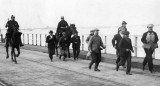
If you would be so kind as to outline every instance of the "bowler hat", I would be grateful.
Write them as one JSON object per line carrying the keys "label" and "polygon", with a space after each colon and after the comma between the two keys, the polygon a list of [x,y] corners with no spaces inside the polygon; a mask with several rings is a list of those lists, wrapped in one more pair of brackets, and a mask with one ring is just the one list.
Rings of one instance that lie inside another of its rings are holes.
{"label": "bowler hat", "polygon": [[49,33],[53,33],[52,29],[51,31],[50,29]]}
{"label": "bowler hat", "polygon": [[95,29],[93,30],[95,31],[99,31],[99,29],[97,28]]}
{"label": "bowler hat", "polygon": [[124,21],[122,21],[122,24],[128,24]]}
{"label": "bowler hat", "polygon": [[123,31],[122,34],[125,35],[129,35],[131,33],[128,31]]}

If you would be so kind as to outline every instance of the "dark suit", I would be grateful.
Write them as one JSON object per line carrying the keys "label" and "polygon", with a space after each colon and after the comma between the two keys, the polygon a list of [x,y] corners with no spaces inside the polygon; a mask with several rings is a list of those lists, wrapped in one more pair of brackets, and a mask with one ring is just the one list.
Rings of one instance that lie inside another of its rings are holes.
{"label": "dark suit", "polygon": [[[153,72],[153,65],[154,67],[153,62],[152,55],[156,47],[157,48],[158,48],[158,44],[157,43],[159,39],[158,38],[157,33],[153,31],[153,33],[155,36],[155,38],[153,44],[157,44],[157,46],[153,48],[150,47],[149,49],[144,47],[144,52],[145,50],[146,55],[143,62],[143,71],[145,68],[145,66],[148,62],[148,65],[150,72]],[[149,44],[146,39],[146,37],[149,32],[145,32],[142,37],[141,39],[142,43],[147,44]]]}
{"label": "dark suit", "polygon": [[[118,66],[120,66],[124,64],[126,59],[127,62],[127,67],[126,74],[130,73],[131,67],[131,51],[133,51],[132,43],[130,38],[122,38],[119,44],[120,52],[120,63],[119,61]],[[126,49],[129,49],[129,51],[126,51]]]}
{"label": "dark suit", "polygon": [[56,39],[56,38],[53,34],[52,38],[51,38],[50,34],[48,37],[47,35],[46,42],[47,44],[48,42],[48,50],[49,56],[52,62],[53,56],[55,53]]}
{"label": "dark suit", "polygon": [[117,58],[116,63],[117,65],[120,60],[120,54],[119,43],[122,38],[120,34],[116,34],[116,36],[115,34],[112,40],[112,44],[114,48],[115,46],[116,50],[116,52]]}
{"label": "dark suit", "polygon": [[[62,33],[65,29],[66,28],[67,28],[68,27],[68,23],[64,20],[61,20],[58,24],[56,33]],[[65,27],[65,28],[61,28],[64,27]]]}
{"label": "dark suit", "polygon": [[80,36],[73,36],[71,39],[73,51],[74,58],[75,60],[77,57],[77,60],[80,52],[80,45],[81,43]]}
{"label": "dark suit", "polygon": [[61,56],[64,56],[64,59],[62,60],[66,60],[65,59],[68,55],[69,51],[68,53],[68,48],[70,41],[67,36],[63,37],[65,36],[62,36],[59,41],[59,45],[61,50],[61,54],[59,58],[61,59]]}

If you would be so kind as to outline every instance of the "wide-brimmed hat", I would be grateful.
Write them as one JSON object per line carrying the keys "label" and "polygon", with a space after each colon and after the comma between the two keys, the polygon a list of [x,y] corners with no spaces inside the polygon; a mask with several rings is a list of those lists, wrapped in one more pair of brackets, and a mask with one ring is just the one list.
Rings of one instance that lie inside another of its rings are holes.
{"label": "wide-brimmed hat", "polygon": [[122,34],[125,35],[129,35],[131,33],[128,31],[123,31]]}
{"label": "wide-brimmed hat", "polygon": [[149,24],[148,23],[147,28],[152,27],[152,29],[154,25],[153,24]]}
{"label": "wide-brimmed hat", "polygon": [[99,29],[97,28],[95,28],[94,31],[99,31]]}
{"label": "wide-brimmed hat", "polygon": [[50,29],[49,33],[53,33],[52,29],[51,31]]}
{"label": "wide-brimmed hat", "polygon": [[124,21],[122,21],[122,24],[128,24]]}

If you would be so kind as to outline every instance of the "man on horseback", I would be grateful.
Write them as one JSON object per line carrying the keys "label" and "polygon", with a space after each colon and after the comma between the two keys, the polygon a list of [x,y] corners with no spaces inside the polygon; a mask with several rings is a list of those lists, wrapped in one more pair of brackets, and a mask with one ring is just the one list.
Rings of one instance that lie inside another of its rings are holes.
{"label": "man on horseback", "polygon": [[[11,15],[11,20],[10,20],[7,22],[5,27],[7,28],[8,27],[6,35],[6,44],[5,45],[7,53],[8,51],[9,43],[12,37],[16,38],[14,40],[14,41],[19,41],[18,42],[18,46],[24,46],[21,41],[21,35],[22,33],[18,31],[19,29],[19,25],[17,21],[15,21],[15,16],[13,15]],[[6,58],[10,57],[9,56],[8,53]],[[14,45],[16,45],[15,43]],[[12,40],[12,41],[13,41],[13,40]],[[17,42],[16,42],[16,43],[17,43]]]}
{"label": "man on horseback", "polygon": [[59,37],[59,38],[62,37],[62,31],[63,33],[65,29],[68,28],[68,24],[64,19],[64,15],[63,17],[62,15],[61,20],[58,24],[57,30],[56,33]]}

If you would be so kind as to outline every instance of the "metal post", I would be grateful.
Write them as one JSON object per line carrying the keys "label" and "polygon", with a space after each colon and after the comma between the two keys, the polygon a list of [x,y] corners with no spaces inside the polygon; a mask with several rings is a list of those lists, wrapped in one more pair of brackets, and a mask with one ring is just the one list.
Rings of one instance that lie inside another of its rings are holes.
{"label": "metal post", "polygon": [[23,44],[25,44],[24,35],[23,33]]}
{"label": "metal post", "polygon": [[135,37],[135,47],[134,45],[135,49],[135,57],[137,57],[137,46],[138,48],[137,43],[137,39],[138,39],[136,35]]}
{"label": "metal post", "polygon": [[106,46],[104,54],[105,53],[106,55],[107,51],[107,36],[105,36],[105,46]]}
{"label": "metal post", "polygon": [[28,44],[29,46],[29,34],[27,34]]}
{"label": "metal post", "polygon": [[32,46],[34,44],[34,40],[33,35],[32,33]]}
{"label": "metal post", "polygon": [[84,35],[82,35],[82,51],[84,51]]}
{"label": "metal post", "polygon": [[41,45],[41,33],[40,35],[40,47]]}
{"label": "metal post", "polygon": [[36,35],[36,47],[37,45],[37,33]]}

